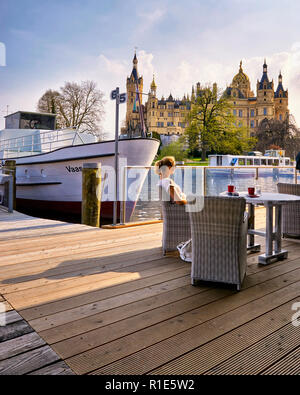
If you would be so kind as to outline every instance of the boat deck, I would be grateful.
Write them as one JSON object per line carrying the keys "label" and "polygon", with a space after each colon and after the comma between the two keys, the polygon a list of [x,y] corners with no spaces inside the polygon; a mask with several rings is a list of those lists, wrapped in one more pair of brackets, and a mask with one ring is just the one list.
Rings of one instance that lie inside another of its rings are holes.
{"label": "boat deck", "polygon": [[[292,324],[293,304],[300,301],[300,242],[285,240],[283,244],[289,252],[289,259],[266,266],[258,266],[257,254],[248,255],[247,277],[240,293],[230,287],[205,284],[194,287],[190,285],[190,265],[181,261],[176,253],[163,257],[161,246],[162,224],[156,224],[120,229],[96,229],[85,226],[28,217],[19,213],[9,214],[0,211],[0,303],[8,310],[6,326],[0,328],[0,374],[47,374],[108,375],[227,374],[300,374],[300,327]],[[264,227],[265,209],[257,209],[256,228]]]}

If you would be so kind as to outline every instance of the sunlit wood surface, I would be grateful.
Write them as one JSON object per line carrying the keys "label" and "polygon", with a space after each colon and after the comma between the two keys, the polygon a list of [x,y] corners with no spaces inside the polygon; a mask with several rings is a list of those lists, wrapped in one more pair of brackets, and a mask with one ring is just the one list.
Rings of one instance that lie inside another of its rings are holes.
{"label": "sunlit wood surface", "polygon": [[[17,213],[12,214],[0,213],[0,301],[10,314],[10,323],[0,329],[0,335],[12,325],[20,329],[14,337],[3,337],[0,346],[0,374],[132,374],[300,374],[300,327],[292,324],[293,304],[300,301],[300,241],[284,240],[283,245],[289,252],[289,259],[267,266],[258,266],[258,254],[249,255],[247,276],[241,291],[237,293],[231,286],[204,284],[194,287],[190,285],[190,264],[181,261],[176,253],[163,257],[161,247],[162,223],[121,229],[95,229],[86,226],[33,218]],[[264,228],[265,210],[259,207],[256,211],[256,228]],[[258,239],[264,251],[264,239]]]}

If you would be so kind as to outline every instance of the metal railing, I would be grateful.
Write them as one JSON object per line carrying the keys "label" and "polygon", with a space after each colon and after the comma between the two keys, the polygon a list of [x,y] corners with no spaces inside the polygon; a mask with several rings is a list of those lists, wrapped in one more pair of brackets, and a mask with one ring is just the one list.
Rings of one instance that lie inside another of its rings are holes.
{"label": "metal railing", "polygon": [[0,206],[5,209],[10,213],[14,212],[13,211],[14,194],[13,192],[14,184],[13,171],[6,169],[5,172],[11,174],[4,174],[0,172],[0,186],[3,186],[3,192],[2,194],[0,189]]}
{"label": "metal railing", "polygon": [[[42,152],[50,152],[58,148],[75,145],[76,138],[79,139],[81,144],[85,144],[81,137],[77,129],[72,130],[69,128],[57,130],[41,132],[37,134],[34,134],[26,136],[22,136],[10,139],[2,140],[0,142],[0,151],[5,151],[8,156],[6,157],[12,157],[17,158],[21,156],[30,156],[35,155]],[[66,133],[67,130],[70,130],[70,132]]]}
{"label": "metal railing", "polygon": [[[176,166],[177,182],[184,191],[186,184],[186,171],[192,172],[191,176],[193,181],[188,183],[187,190],[188,193],[194,193],[196,178],[195,174],[200,172],[202,176],[201,182],[203,183],[200,188],[204,195],[215,194],[210,188],[212,181],[225,191],[229,182],[244,184],[262,182],[264,188],[268,190],[271,184],[274,190],[278,181],[274,181],[276,176],[276,180],[282,177],[287,177],[288,182],[297,184],[300,174],[294,166],[252,166]],[[149,172],[141,176],[145,178],[143,186],[144,193],[149,195],[148,201],[155,201],[159,199],[151,199],[153,186],[154,184],[152,180],[154,166],[128,166],[123,167],[122,182],[120,217],[121,224],[126,222],[126,210],[128,181],[128,173],[130,169],[140,169]],[[220,184],[220,172],[225,176]],[[271,178],[267,186],[265,180]],[[246,172],[248,176],[244,177]],[[155,176],[158,182],[158,176]]]}

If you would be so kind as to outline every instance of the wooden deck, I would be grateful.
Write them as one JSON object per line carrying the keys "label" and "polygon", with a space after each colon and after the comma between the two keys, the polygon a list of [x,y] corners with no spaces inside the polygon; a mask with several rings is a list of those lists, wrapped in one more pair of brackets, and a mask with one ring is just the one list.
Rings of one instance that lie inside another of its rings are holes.
{"label": "wooden deck", "polygon": [[[0,328],[0,333],[14,325],[21,328],[13,337],[4,336],[0,345],[0,374],[76,374],[111,375],[219,374],[300,374],[300,327],[292,325],[293,303],[300,302],[300,241],[284,241],[284,245],[289,251],[289,259],[266,266],[257,266],[257,254],[249,255],[247,275],[242,291],[238,293],[230,287],[206,285],[194,287],[190,285],[190,265],[181,261],[176,254],[163,257],[161,247],[162,224],[156,224],[120,229],[96,229],[85,226],[32,218],[16,213],[9,215],[2,212],[0,218],[0,301],[10,313],[7,327]],[[264,227],[264,209],[257,209],[256,228]]]}

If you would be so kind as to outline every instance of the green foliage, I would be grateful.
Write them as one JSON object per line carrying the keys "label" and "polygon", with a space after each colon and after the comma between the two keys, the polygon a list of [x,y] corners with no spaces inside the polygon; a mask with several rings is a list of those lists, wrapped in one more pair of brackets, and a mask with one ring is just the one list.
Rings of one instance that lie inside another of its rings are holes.
{"label": "green foliage", "polygon": [[171,156],[175,157],[176,161],[184,161],[188,156],[188,152],[184,147],[183,143],[180,141],[176,141],[164,146],[162,146],[160,152],[157,159],[161,159],[166,156]]}
{"label": "green foliage", "polygon": [[226,95],[217,92],[210,87],[206,87],[200,90],[200,94],[192,104],[191,110],[187,117],[188,126],[184,136],[185,140],[188,145],[190,153],[194,153],[198,150],[202,150],[202,160],[205,159],[207,150],[220,153],[226,153],[239,154],[246,150],[250,150],[254,147],[256,140],[252,138],[247,138],[247,132],[244,128],[236,126],[236,119],[232,113],[232,107],[231,103]]}

